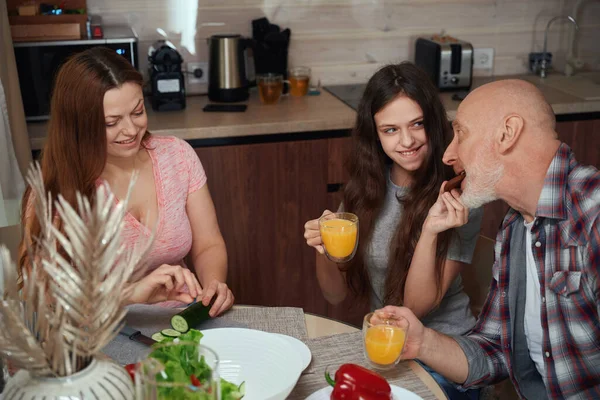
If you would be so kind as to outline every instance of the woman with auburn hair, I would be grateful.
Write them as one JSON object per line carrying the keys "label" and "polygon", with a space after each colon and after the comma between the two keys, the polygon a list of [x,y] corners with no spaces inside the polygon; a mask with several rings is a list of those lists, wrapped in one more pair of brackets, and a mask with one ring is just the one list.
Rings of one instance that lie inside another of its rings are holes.
{"label": "woman with auburn hair", "polygon": [[[142,89],[143,77],[125,58],[106,48],[97,47],[72,56],[59,70],[54,83],[47,140],[41,155],[41,166],[45,187],[55,201],[59,193],[76,208],[76,191],[93,200],[97,185],[107,185],[118,199],[125,199],[133,171],[138,171],[138,176],[129,201],[121,238],[128,249],[149,240],[154,231],[154,240],[147,257],[148,274],[132,285],[130,303],[154,303],[174,300],[163,304],[178,305],[200,299],[207,306],[215,296],[210,315],[218,315],[232,306],[234,298],[226,283],[227,267],[227,254],[201,163],[191,146],[179,138],[153,136],[147,129],[147,118]],[[24,236],[20,247],[19,268],[28,268],[27,243],[40,234],[40,225],[33,213],[30,187],[25,192],[22,207],[22,221]],[[195,276],[182,260],[189,252]]]}
{"label": "woman with auburn hair", "polygon": [[[362,299],[369,299],[372,311],[387,305],[403,305],[411,309],[427,326],[448,334],[465,334],[475,325],[475,319],[470,310],[468,296],[464,293],[460,273],[464,265],[470,263],[480,228],[482,209],[469,210],[462,204],[459,190],[444,193],[446,181],[455,175],[442,161],[442,156],[451,139],[448,120],[437,90],[424,72],[411,62],[383,67],[370,78],[358,108],[356,123],[352,134],[353,148],[349,161],[350,178],[344,190],[343,210],[357,215],[359,219],[359,245],[355,257],[344,266],[328,261],[317,264],[317,277],[324,296],[331,304],[338,304],[345,299],[349,290]],[[432,373],[451,399],[478,398],[478,391],[462,391],[440,375]],[[307,244],[323,254],[323,244],[317,219],[306,222],[305,233]],[[323,216],[332,213],[325,209]]]}

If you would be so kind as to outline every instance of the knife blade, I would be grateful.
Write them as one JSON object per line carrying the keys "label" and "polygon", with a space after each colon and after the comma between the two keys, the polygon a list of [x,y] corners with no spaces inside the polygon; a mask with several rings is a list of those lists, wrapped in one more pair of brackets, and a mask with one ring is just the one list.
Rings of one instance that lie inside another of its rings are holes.
{"label": "knife blade", "polygon": [[119,334],[123,335],[129,338],[129,339],[148,346],[151,346],[157,342],[151,338],[144,335],[138,330],[135,329],[128,326],[124,326],[120,331]]}

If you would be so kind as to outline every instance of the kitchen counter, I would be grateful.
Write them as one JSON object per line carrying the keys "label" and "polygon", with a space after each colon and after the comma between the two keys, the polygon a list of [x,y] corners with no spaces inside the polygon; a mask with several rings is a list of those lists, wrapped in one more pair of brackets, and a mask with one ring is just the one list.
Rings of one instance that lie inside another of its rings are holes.
{"label": "kitchen counter", "polygon": [[[278,140],[273,135],[282,134],[347,131],[352,128],[355,118],[354,108],[358,105],[365,84],[330,86],[318,96],[291,97],[286,95],[275,105],[264,105],[260,102],[256,89],[252,89],[246,112],[238,113],[205,112],[201,110],[209,101],[207,96],[195,96],[187,98],[187,107],[184,111],[154,112],[147,103],[149,131],[158,135],[173,135],[189,141],[196,145],[211,145],[229,143],[249,142],[270,136],[272,140]],[[557,117],[574,114],[593,113],[600,113],[600,99],[586,100],[553,87],[553,82],[562,75],[551,75],[545,80],[533,75],[527,75],[492,77],[473,77],[473,88],[498,79],[515,78],[528,80],[539,88],[552,106]],[[40,150],[44,144],[46,133],[46,122],[28,123],[31,146],[33,150]],[[440,96],[450,119],[454,118],[460,102],[452,99],[454,92],[442,92]],[[581,75],[600,79],[600,73],[595,72]]]}
{"label": "kitchen counter", "polygon": [[[255,88],[251,93],[250,99],[244,103],[248,105],[246,112],[203,112],[203,107],[210,102],[207,96],[193,96],[187,98],[187,107],[184,111],[155,112],[147,101],[148,129],[155,135],[173,135],[189,141],[199,141],[207,139],[216,139],[235,138],[286,133],[296,133],[347,130],[354,126],[355,112],[328,92],[322,89],[320,95],[299,97],[285,96],[275,105],[265,105],[260,102]],[[38,150],[42,148],[45,141],[47,122],[30,122],[28,126],[32,150]]]}
{"label": "kitchen counter", "polygon": [[[556,79],[564,76],[556,74],[552,74],[544,80],[537,76],[529,75],[502,76],[494,77],[474,77],[472,89],[476,88],[490,82],[501,79],[508,79],[513,78],[526,80],[532,83],[541,90],[547,101],[551,104],[556,115],[561,116],[567,114],[591,113],[600,112],[600,96],[590,101],[558,89],[554,85],[559,83],[564,84],[562,80]],[[326,89],[355,110],[357,107],[365,87],[365,84],[354,84],[352,85],[342,85],[327,87]],[[460,102],[452,98],[456,92],[441,92],[440,97],[450,119],[454,118]],[[600,73],[584,73],[580,76],[586,77],[590,77],[592,81],[600,79]],[[576,77],[565,79],[578,79]]]}

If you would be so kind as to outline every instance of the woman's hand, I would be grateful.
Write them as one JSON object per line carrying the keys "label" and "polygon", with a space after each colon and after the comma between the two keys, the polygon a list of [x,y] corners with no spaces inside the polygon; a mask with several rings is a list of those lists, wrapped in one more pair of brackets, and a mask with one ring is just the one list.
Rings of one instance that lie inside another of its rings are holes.
{"label": "woman's hand", "polygon": [[207,307],[216,294],[216,298],[209,312],[210,317],[214,317],[219,315],[232,307],[235,299],[232,291],[228,288],[227,284],[214,279],[207,286],[205,290],[203,290],[201,294],[202,298],[202,304]]}
{"label": "woman's hand", "polygon": [[433,234],[437,234],[452,228],[462,226],[468,222],[468,208],[462,202],[459,191],[454,189],[449,192],[444,193],[444,189],[447,182],[444,182],[440,189],[438,199],[430,209],[423,225],[423,231]]}
{"label": "woman's hand", "polygon": [[330,214],[333,215],[332,211],[325,210],[319,218],[306,222],[305,227],[304,225],[305,231],[304,236],[308,245],[315,248],[320,254],[324,254],[324,249],[319,226],[319,219],[322,217]]}
{"label": "woman's hand", "polygon": [[145,303],[150,304],[173,300],[182,302],[188,304],[194,301],[202,292],[199,282],[191,271],[178,265],[170,265],[164,264],[159,267],[143,278],[132,284],[126,289],[130,291],[127,300],[128,304],[139,303]]}

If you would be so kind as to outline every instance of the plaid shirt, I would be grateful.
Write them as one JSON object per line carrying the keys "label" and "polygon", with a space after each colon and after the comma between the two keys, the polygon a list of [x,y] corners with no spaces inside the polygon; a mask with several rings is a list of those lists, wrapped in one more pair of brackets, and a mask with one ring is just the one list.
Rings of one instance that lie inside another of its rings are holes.
{"label": "plaid shirt", "polygon": [[[536,221],[532,229],[532,250],[538,269],[541,292],[541,323],[543,330],[543,351],[546,373],[543,379],[549,399],[600,399],[600,173],[596,168],[578,165],[569,146],[561,144],[547,172],[535,215]],[[476,326],[467,336],[455,338],[463,349],[469,362],[469,375],[464,387],[494,384],[509,376],[521,397],[524,397],[511,368],[511,340],[526,340],[512,336],[509,302],[509,265],[511,258],[510,237],[517,224],[524,224],[523,216],[510,208],[497,235],[492,281],[489,294]],[[525,268],[525,255],[522,254],[523,263],[512,268]],[[523,303],[515,307],[524,307]]]}

